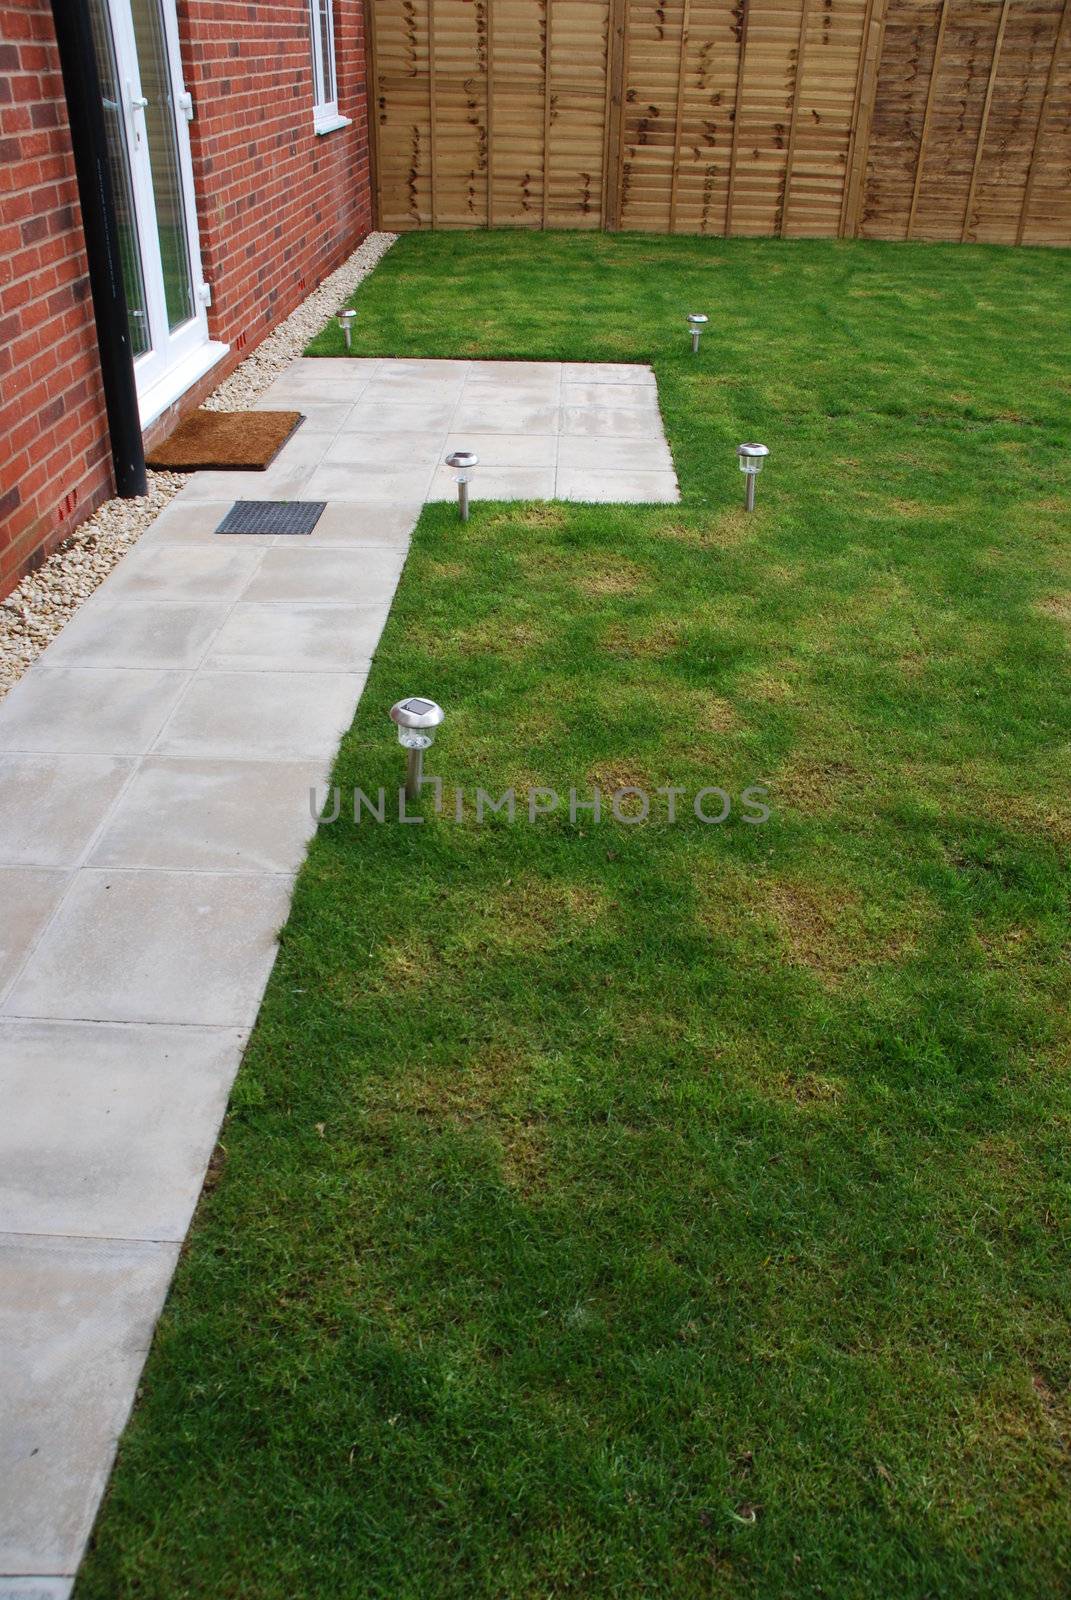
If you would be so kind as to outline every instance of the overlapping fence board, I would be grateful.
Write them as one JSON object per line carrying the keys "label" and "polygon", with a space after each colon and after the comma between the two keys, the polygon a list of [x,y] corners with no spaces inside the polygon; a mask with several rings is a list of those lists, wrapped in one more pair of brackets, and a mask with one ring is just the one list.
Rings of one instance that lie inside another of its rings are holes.
{"label": "overlapping fence board", "polygon": [[1071,0],[368,0],[380,224],[393,230],[420,227],[618,227],[653,232],[936,239],[1071,244]]}

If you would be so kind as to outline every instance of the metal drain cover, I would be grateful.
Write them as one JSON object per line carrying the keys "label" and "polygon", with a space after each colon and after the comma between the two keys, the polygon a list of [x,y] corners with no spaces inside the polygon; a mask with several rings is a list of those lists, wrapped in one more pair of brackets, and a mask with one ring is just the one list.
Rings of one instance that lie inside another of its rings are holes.
{"label": "metal drain cover", "polygon": [[233,505],[215,531],[220,534],[277,535],[306,535],[312,532],[326,506],[326,502],[305,502],[240,500]]}

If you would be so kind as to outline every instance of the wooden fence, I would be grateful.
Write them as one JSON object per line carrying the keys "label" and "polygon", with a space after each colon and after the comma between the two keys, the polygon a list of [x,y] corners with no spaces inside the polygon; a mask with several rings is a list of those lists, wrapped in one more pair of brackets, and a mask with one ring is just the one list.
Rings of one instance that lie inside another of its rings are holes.
{"label": "wooden fence", "polygon": [[1071,0],[367,0],[378,224],[391,230],[512,226],[623,229],[666,232],[1071,244]]}

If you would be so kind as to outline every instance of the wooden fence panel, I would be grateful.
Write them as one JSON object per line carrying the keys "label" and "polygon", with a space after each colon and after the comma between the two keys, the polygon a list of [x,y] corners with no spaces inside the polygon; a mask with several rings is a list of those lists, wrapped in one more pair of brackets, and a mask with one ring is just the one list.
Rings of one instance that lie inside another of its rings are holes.
{"label": "wooden fence panel", "polygon": [[630,0],[627,9],[628,50],[624,89],[624,149],[621,177],[620,226],[625,229],[659,232],[669,232],[671,191],[674,163],[679,72],[688,0],[667,0],[654,6],[647,0]]}
{"label": "wooden fence panel", "polygon": [[859,60],[867,14],[866,0],[813,0],[807,10],[798,67],[792,151],[782,213],[782,232],[787,236],[836,236],[844,201],[855,109]]}
{"label": "wooden fence panel", "polygon": [[382,227],[394,231],[430,225],[432,218],[431,177],[431,142],[428,0],[374,0],[374,36],[375,78],[372,113],[376,139],[380,219]]}
{"label": "wooden fence panel", "polygon": [[543,214],[545,87],[546,0],[492,0],[490,69],[492,82],[491,111],[492,147],[491,219],[494,226],[541,227]]}
{"label": "wooden fence panel", "polygon": [[1071,189],[1071,0],[1066,0],[1042,104],[1037,139],[1028,176],[1017,242],[1066,246],[1071,240],[1069,193]]}
{"label": "wooden fence panel", "polygon": [[736,0],[691,0],[689,22],[681,58],[676,145],[676,181],[671,194],[670,231],[721,234],[725,229],[740,53],[743,28],[743,6]]}
{"label": "wooden fence panel", "polygon": [[547,108],[548,178],[544,225],[556,227],[599,228],[603,214],[608,45],[610,0],[553,0],[550,6],[549,97]]}
{"label": "wooden fence panel", "polygon": [[1033,0],[1028,4],[1011,6],[1004,35],[985,142],[980,163],[972,216],[967,219],[969,240],[1015,244],[1037,132],[1049,64],[1052,58],[1063,9],[1063,0]]}
{"label": "wooden fence panel", "polygon": [[382,227],[605,227],[668,232],[1071,244],[1071,0],[367,0],[378,212]]}

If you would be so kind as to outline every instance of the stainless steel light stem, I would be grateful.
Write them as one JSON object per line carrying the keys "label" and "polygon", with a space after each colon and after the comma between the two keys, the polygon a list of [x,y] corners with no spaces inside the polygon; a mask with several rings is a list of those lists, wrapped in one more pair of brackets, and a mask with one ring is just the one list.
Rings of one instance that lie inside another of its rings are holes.
{"label": "stainless steel light stem", "polygon": [[419,796],[423,780],[423,761],[424,751],[420,748],[410,748],[407,753],[405,792],[407,800],[416,800]]}

